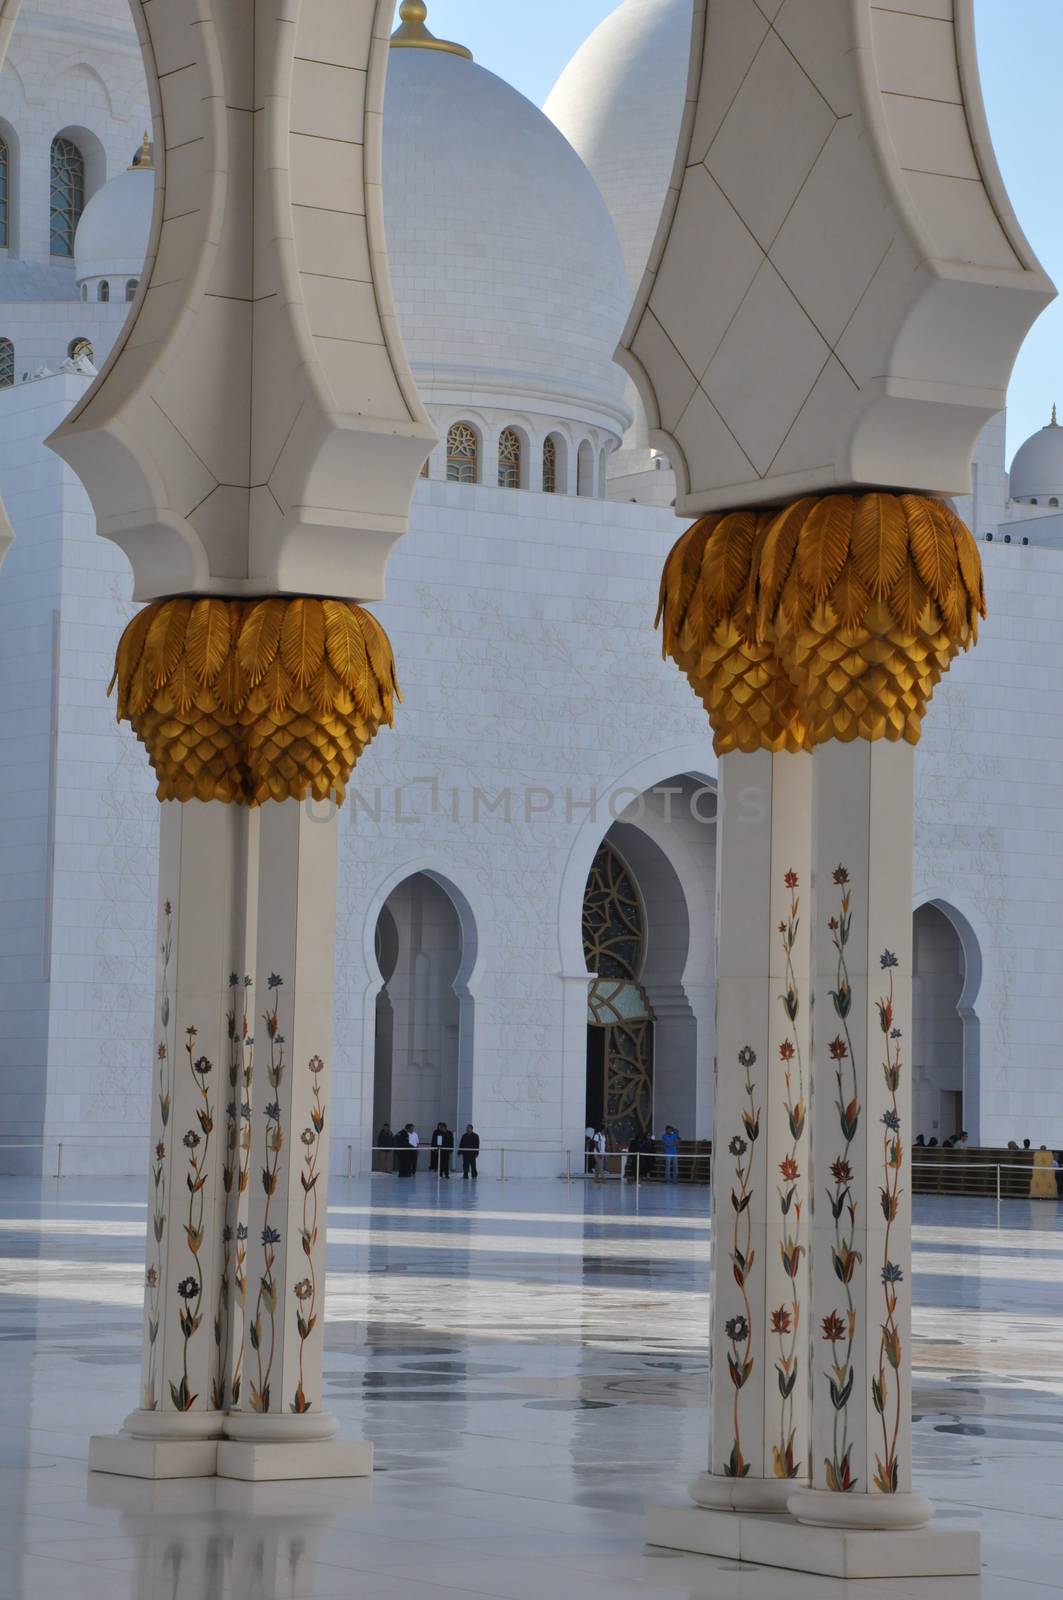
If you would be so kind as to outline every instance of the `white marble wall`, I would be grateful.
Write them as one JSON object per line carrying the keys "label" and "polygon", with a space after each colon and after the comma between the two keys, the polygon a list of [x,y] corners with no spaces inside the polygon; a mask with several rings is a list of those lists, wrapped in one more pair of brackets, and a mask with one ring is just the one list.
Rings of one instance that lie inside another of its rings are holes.
{"label": "white marble wall", "polygon": [[[118,729],[106,694],[117,637],[131,613],[129,569],[117,549],[97,539],[88,501],[75,477],[41,442],[88,385],[81,377],[58,377],[0,392],[0,489],[17,534],[0,585],[0,738],[4,755],[0,786],[0,1012],[5,1020],[0,1047],[0,1141],[43,1140],[45,1169],[53,1171],[60,1140],[68,1171],[139,1171],[144,1163],[152,985],[157,813],[151,772],[129,731]],[[32,1151],[0,1151],[0,1170],[28,1170],[41,1156]]]}
{"label": "white marble wall", "polygon": [[[372,1134],[374,1024],[380,976],[372,944],[380,906],[411,872],[433,871],[455,907],[463,932],[464,1045],[473,1055],[471,1113],[485,1141],[516,1149],[578,1147],[584,1112],[586,981],[580,926],[585,880],[599,842],[637,795],[685,774],[716,774],[704,713],[675,669],[662,661],[651,624],[660,565],[677,532],[673,518],[651,508],[425,481],[418,486],[411,532],[394,555],[389,598],[378,610],[393,636],[405,697],[394,732],[383,732],[360,766],[342,822],[334,1127],[337,1165],[362,1158]],[[0,393],[0,487],[18,536],[0,582],[0,1008],[0,1135],[65,1141],[67,1166],[140,1169],[144,1160],[156,813],[146,761],[103,697],[115,642],[128,612],[129,579],[119,553],[95,538],[83,491],[41,442],[85,383],[58,378]],[[917,902],[936,900],[964,930],[981,977],[972,1002],[981,1042],[981,1139],[1001,1144],[1036,1125],[1048,1143],[1063,1144],[1063,1096],[1055,1018],[1063,964],[1057,931],[1063,899],[1063,699],[1060,694],[1063,553],[984,543],[991,614],[978,652],[958,663],[932,703],[918,760]],[[697,1014],[696,1102],[661,1114],[702,1135],[708,1131],[713,992],[711,921],[715,835],[708,803],[690,816],[690,785],[665,825],[660,796],[634,822],[664,851],[686,894],[690,940],[678,1003]],[[58,667],[53,675],[53,615],[62,609]]]}

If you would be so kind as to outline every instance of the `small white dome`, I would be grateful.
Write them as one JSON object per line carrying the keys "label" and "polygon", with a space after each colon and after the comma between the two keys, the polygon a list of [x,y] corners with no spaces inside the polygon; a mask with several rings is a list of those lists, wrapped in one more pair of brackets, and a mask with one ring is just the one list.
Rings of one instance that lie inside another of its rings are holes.
{"label": "small white dome", "polygon": [[143,270],[149,241],[155,193],[155,173],[151,165],[142,165],[121,173],[103,186],[86,205],[75,235],[75,275],[78,283],[102,278],[124,280],[139,278]]}
{"label": "small white dome", "polygon": [[390,271],[400,326],[416,379],[427,403],[516,408],[586,423],[620,436],[630,419],[623,373],[612,359],[630,304],[620,245],[605,202],[582,162],[551,122],[513,87],[458,53],[429,48],[393,48],[389,62],[383,146],[383,193]]}
{"label": "small white dome", "polygon": [[1053,501],[1063,500],[1063,428],[1057,422],[1054,407],[1052,421],[1026,441],[1015,454],[1010,473],[1010,498],[1015,501],[1048,505]]}
{"label": "small white dome", "polygon": [[621,240],[632,294],[638,289],[647,264],[676,159],[690,66],[692,29],[692,0],[625,0],[584,42],[560,77],[543,108],[588,166],[610,209]]}

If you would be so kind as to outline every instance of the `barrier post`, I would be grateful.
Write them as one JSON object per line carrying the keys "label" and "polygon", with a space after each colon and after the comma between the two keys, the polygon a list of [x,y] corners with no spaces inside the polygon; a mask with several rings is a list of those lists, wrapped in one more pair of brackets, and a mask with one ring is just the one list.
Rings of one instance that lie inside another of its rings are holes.
{"label": "barrier post", "polygon": [[572,1175],[572,1154],[571,1150],[566,1149],[565,1154],[565,1173],[566,1181],[570,1186],[573,1180]]}
{"label": "barrier post", "polygon": [[501,1147],[500,1154],[500,1182],[506,1182],[506,1152],[505,1147]]}

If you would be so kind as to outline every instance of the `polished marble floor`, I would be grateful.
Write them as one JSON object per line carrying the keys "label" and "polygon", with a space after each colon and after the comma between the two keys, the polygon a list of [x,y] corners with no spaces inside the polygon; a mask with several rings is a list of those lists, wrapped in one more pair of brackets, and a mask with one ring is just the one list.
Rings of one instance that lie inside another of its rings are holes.
{"label": "polished marble floor", "polygon": [[642,1549],[642,1506],[680,1498],[705,1457],[708,1232],[704,1191],[536,1182],[437,1185],[427,1174],[408,1187],[387,1178],[333,1184],[325,1396],[349,1435],[375,1441],[378,1469],[372,1483],[250,1487],[215,1482],[151,1485],[85,1474],[88,1435],[113,1429],[136,1399],[145,1208],[139,1183],[0,1181],[0,1600],[385,1600],[413,1594],[428,1600],[866,1600],[920,1596],[944,1600],[1063,1600],[1063,1209],[1049,1202],[917,1201],[915,1356],[917,1474],[944,1521],[984,1531],[984,1579],[845,1585]]}

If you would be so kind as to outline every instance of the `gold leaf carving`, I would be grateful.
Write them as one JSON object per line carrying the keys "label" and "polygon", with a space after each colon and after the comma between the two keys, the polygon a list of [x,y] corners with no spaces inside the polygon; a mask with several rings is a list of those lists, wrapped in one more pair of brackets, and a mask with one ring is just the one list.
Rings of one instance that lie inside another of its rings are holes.
{"label": "gold leaf carving", "polygon": [[297,598],[286,605],[281,634],[280,650],[285,669],[299,687],[304,688],[314,681],[322,665],[325,649],[325,627],[323,607],[319,600]]}
{"label": "gold leaf carving", "polygon": [[841,571],[849,553],[854,506],[851,496],[832,496],[818,502],[807,516],[798,542],[797,566],[803,588],[809,593],[814,603],[818,604],[825,599]]}
{"label": "gold leaf carving", "polygon": [[188,624],[185,645],[185,658],[201,684],[213,683],[222,669],[229,652],[231,637],[230,612],[226,602],[212,599],[200,599],[193,605]]}
{"label": "gold leaf carving", "polygon": [[[378,621],[352,602],[273,598],[256,604],[219,600],[158,602],[134,616],[117,650],[115,680],[119,687],[118,720],[130,720],[157,773],[159,800],[212,800],[256,806],[273,799],[333,798],[341,803],[353,768],[381,725],[391,722],[397,689],[391,645]],[[359,699],[326,656],[326,614],[347,655],[346,663]]]}
{"label": "gold leaf carving", "polygon": [[884,494],[860,496],[856,503],[852,536],[852,557],[856,572],[869,594],[876,599],[885,599],[900,577],[907,556],[907,527],[903,508],[898,497]]}
{"label": "gold leaf carving", "polygon": [[956,582],[958,565],[954,538],[944,519],[936,516],[934,503],[913,495],[906,495],[901,497],[907,520],[910,548],[916,569],[929,594],[941,605]]}

